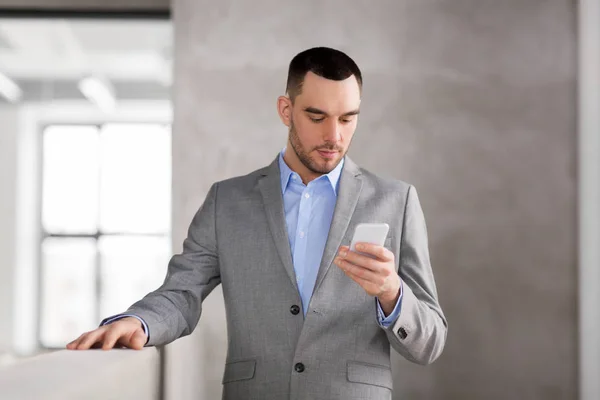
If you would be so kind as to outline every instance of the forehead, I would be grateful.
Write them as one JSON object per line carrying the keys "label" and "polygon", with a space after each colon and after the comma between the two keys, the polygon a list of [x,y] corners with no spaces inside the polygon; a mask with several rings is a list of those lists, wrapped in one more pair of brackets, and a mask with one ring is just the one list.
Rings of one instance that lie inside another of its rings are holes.
{"label": "forehead", "polygon": [[309,71],[305,77],[300,95],[297,96],[295,102],[301,107],[314,107],[324,111],[331,115],[340,115],[358,108],[360,104],[360,89],[357,80],[353,75],[346,79],[341,81],[330,80],[319,76]]}

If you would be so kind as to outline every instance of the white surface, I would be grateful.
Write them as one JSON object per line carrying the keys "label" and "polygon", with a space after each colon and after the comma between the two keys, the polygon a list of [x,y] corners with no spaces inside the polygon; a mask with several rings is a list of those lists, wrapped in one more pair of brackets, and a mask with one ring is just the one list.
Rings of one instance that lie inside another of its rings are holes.
{"label": "white surface", "polygon": [[99,159],[100,153],[100,145],[96,127],[74,125],[68,126],[54,125],[44,129],[43,136],[43,169],[42,220],[44,228],[50,233],[94,233],[97,229],[100,167]]}
{"label": "white surface", "polygon": [[40,285],[42,298],[40,311],[41,315],[40,324],[40,342],[47,347],[63,347],[72,340],[78,337],[81,333],[95,329],[98,325],[95,310],[96,299],[95,292],[96,279],[95,274],[96,244],[94,240],[89,238],[46,238],[42,245],[42,264]]}
{"label": "white surface", "polygon": [[99,223],[103,232],[128,232],[166,234],[170,232],[171,218],[171,134],[168,127],[155,124],[105,124],[100,132],[101,154],[101,178],[100,207],[101,211]]}
{"label": "white surface", "polygon": [[16,162],[16,148],[18,128],[18,114],[15,108],[5,107],[0,110],[0,119],[2,126],[0,138],[0,247],[0,353],[7,351],[12,348],[13,311],[12,306],[14,299],[14,272],[15,254],[14,250],[15,242],[15,217],[14,213],[16,198],[16,178],[15,174]]}
{"label": "white surface", "polygon": [[35,18],[37,19],[0,19],[0,36],[11,48],[0,48],[0,70],[13,79],[78,79],[89,74],[98,74],[108,78],[131,81],[150,80],[167,84],[171,83],[171,58],[172,24],[167,20],[99,20],[84,19],[72,20]]}
{"label": "white surface", "polygon": [[16,207],[14,211],[16,218],[16,224],[14,278],[14,285],[15,297],[12,305],[14,314],[13,341],[13,351],[24,356],[34,353],[37,349],[36,334],[38,302],[38,288],[37,284],[39,259],[40,215],[39,211],[41,190],[40,183],[40,173],[41,163],[39,150],[41,143],[35,113],[32,109],[19,108],[19,124],[17,148],[16,189]]}
{"label": "white surface", "polygon": [[600,300],[600,128],[600,2],[596,0],[582,0],[579,4],[579,176],[579,340],[579,395],[581,400],[600,400],[600,314],[599,310]]}
{"label": "white surface", "polygon": [[11,102],[14,103],[18,102],[21,98],[23,93],[19,86],[11,79],[4,74],[0,72],[0,95],[1,95]]}
{"label": "white surface", "polygon": [[63,350],[30,358],[0,369],[0,391],[2,400],[27,400],[31,399],[58,400],[133,399],[150,400],[159,398],[159,354],[156,348],[147,348],[140,351],[122,349],[107,351],[98,350],[80,351]]}

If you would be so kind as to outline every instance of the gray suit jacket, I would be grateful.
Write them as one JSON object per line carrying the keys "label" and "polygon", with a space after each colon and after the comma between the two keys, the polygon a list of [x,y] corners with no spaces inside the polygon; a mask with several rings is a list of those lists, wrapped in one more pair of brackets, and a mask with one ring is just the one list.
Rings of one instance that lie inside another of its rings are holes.
{"label": "gray suit jacket", "polygon": [[[385,180],[357,166],[347,157],[340,179],[338,196],[333,219],[314,290],[306,316],[290,311],[292,306],[301,304],[286,229],[278,162],[247,175],[215,183],[192,221],[182,252],[171,259],[164,284],[131,307],[127,312],[141,317],[148,324],[150,337],[148,345],[166,344],[191,333],[200,318],[203,301],[220,282],[223,287],[228,333],[228,351],[223,380],[223,398],[229,400],[247,399],[272,400],[392,399],[392,376],[390,365],[390,345],[405,358],[418,364],[429,364],[443,351],[447,333],[447,323],[439,304],[429,257],[426,226],[415,188],[400,181]],[[340,245],[349,245],[355,225],[362,222],[387,222],[391,227],[385,244],[395,255],[404,290],[400,317],[388,329],[378,326],[375,300],[331,262]]]}

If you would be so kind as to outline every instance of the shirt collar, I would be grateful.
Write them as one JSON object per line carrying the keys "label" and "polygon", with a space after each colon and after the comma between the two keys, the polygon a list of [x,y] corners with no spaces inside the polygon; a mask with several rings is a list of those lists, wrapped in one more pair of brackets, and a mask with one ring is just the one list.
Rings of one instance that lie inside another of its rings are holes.
{"label": "shirt collar", "polygon": [[[285,193],[289,183],[291,177],[294,173],[285,162],[283,157],[285,153],[286,147],[284,147],[281,151],[279,155],[279,162],[280,174],[282,193]],[[345,156],[332,171],[327,174],[325,174],[335,194],[337,195],[337,190],[339,182],[345,159]]]}

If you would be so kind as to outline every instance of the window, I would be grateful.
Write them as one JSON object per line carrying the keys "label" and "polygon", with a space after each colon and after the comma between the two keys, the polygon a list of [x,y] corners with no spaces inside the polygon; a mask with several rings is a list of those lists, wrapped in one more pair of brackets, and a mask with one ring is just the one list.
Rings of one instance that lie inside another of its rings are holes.
{"label": "window", "polygon": [[39,341],[42,346],[48,348],[62,347],[85,331],[94,329],[102,318],[124,311],[131,304],[159,286],[163,281],[170,255],[171,161],[170,126],[162,124],[107,123],[102,125],[50,125],[43,130],[43,157],[42,224]]}

